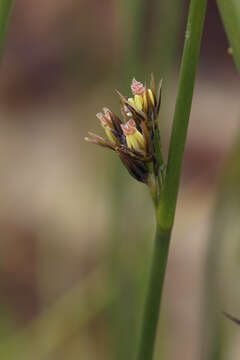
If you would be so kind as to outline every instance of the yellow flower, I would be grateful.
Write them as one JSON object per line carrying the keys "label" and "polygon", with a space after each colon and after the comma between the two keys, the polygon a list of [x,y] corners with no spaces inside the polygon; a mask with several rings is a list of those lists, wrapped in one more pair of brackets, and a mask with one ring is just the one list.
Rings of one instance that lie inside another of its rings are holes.
{"label": "yellow flower", "polygon": [[128,102],[136,109],[139,111],[142,111],[143,107],[143,96],[141,95],[134,95],[134,98],[128,98]]}
{"label": "yellow flower", "polygon": [[126,124],[122,124],[121,126],[126,139],[127,146],[131,149],[138,151],[145,154],[146,150],[146,142],[144,137],[141,133],[141,132],[137,130],[135,121],[132,119],[130,119]]}
{"label": "yellow flower", "polygon": [[145,86],[134,78],[131,85],[132,92],[134,96],[133,98],[128,98],[128,101],[130,105],[134,108],[139,111],[143,111],[148,112],[149,102],[150,99],[150,104],[153,108],[156,105],[155,102],[153,93],[151,89],[146,89]]}

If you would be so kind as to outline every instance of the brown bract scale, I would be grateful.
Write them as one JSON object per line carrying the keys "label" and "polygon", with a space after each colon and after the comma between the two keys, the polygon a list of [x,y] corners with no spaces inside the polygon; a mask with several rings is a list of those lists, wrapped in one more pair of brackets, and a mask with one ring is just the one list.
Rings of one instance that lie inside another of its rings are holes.
{"label": "brown bract scale", "polygon": [[104,106],[103,111],[96,115],[104,129],[107,138],[103,138],[95,134],[89,132],[85,140],[110,149],[116,152],[124,165],[132,176],[137,180],[142,182],[148,184],[151,174],[158,176],[159,169],[162,164],[159,159],[160,139],[157,118],[159,113],[161,100],[161,81],[156,92],[155,82],[152,74],[149,88],[133,78],[131,86],[133,97],[129,98],[122,95],[117,91],[120,98],[121,110],[123,121],[112,111]]}

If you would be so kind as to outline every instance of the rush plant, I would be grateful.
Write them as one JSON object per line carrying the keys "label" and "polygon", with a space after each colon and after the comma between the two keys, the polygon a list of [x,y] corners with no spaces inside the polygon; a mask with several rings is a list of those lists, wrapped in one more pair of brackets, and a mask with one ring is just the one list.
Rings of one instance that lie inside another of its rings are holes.
{"label": "rush plant", "polygon": [[129,172],[135,179],[148,185],[155,205],[156,213],[156,232],[148,288],[145,305],[137,356],[137,360],[151,360],[153,356],[159,310],[160,306],[171,235],[173,225],[180,179],[183,156],[191,107],[195,77],[198,59],[207,0],[192,0],[190,7],[180,74],[179,89],[176,104],[167,165],[164,163],[161,150],[159,125],[157,121],[161,102],[161,81],[157,91],[153,75],[151,79],[150,88],[133,79],[131,86],[133,97],[128,98],[119,93],[123,120],[122,120],[107,108],[103,108],[103,113],[98,113],[97,115],[106,134],[107,140],[97,135],[90,133],[86,140],[115,151]]}
{"label": "rush plant", "polygon": [[147,292],[139,342],[136,356],[137,360],[149,360],[153,358],[159,312],[161,301],[171,235],[173,226],[181,172],[182,164],[192,100],[194,85],[203,27],[207,0],[192,0],[190,6],[180,73],[179,87],[175,110],[167,164],[164,163],[161,151],[160,134],[158,119],[161,100],[161,81],[157,91],[154,79],[152,75],[149,88],[141,83],[133,79],[131,86],[132,92],[132,97],[126,97],[119,94],[123,121],[107,108],[103,108],[103,113],[98,113],[97,115],[106,134],[107,140],[97,135],[90,133],[86,140],[115,151],[129,172],[135,179],[148,185],[154,202],[156,213],[156,232]]}
{"label": "rush plant", "polygon": [[[107,137],[104,138],[92,133],[88,133],[87,141],[109,149],[115,152],[132,177],[136,180],[148,186],[154,204],[156,219],[156,230],[145,303],[139,340],[136,356],[136,360],[152,360],[154,355],[154,347],[168,256],[170,240],[173,227],[181,175],[182,164],[186,140],[196,73],[206,9],[207,0],[191,0],[180,71],[179,86],[176,102],[167,161],[163,160],[160,137],[161,133],[158,119],[160,111],[162,88],[162,82],[156,87],[155,81],[152,74],[149,86],[134,79],[131,85],[132,96],[128,97],[117,92],[120,99],[121,118],[106,107],[96,115]],[[239,40],[240,28],[240,9],[239,0],[217,0],[218,5],[229,40],[236,65],[240,68],[240,44]],[[12,0],[0,0],[0,56],[3,48],[7,22],[13,2]],[[239,325],[239,319],[225,313],[226,316]],[[26,337],[28,345],[31,336],[30,332]],[[9,345],[5,349],[9,357]],[[72,308],[72,304],[63,307]],[[49,321],[50,312],[47,317]]]}

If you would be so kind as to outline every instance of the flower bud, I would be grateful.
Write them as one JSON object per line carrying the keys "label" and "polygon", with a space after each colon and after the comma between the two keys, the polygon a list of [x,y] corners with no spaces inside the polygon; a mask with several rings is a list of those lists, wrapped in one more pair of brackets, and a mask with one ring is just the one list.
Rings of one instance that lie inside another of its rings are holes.
{"label": "flower bud", "polygon": [[[152,90],[151,89],[147,89],[144,94],[143,97],[143,107],[146,112],[147,112],[147,111],[149,107],[149,106],[153,107],[155,106],[155,102]],[[150,101],[150,105],[149,103]]]}
{"label": "flower bud", "polygon": [[100,121],[107,138],[103,138],[90,132],[84,140],[112,150],[116,152],[131,175],[137,180],[151,186],[151,179],[158,176],[164,166],[161,154],[160,139],[157,118],[160,109],[161,99],[161,87],[162,83],[160,81],[157,92],[156,89],[153,75],[152,74],[149,88],[145,85],[135,79],[132,80],[131,88],[133,96],[129,98],[116,91],[120,98],[121,108],[123,119],[119,118],[114,112],[104,107],[102,112],[97,113],[97,117]]}
{"label": "flower bud", "polygon": [[126,124],[122,124],[121,126],[124,134],[126,138],[127,146],[131,149],[144,153],[146,152],[146,142],[144,137],[141,133],[141,132],[137,130],[135,121],[132,119],[130,119]]}
{"label": "flower bud", "polygon": [[140,82],[139,82],[134,78],[133,78],[131,86],[131,88],[133,95],[143,95],[145,91],[145,89],[144,85]]}
{"label": "flower bud", "polygon": [[128,101],[132,107],[139,111],[143,111],[147,112],[149,108],[150,107],[148,106],[153,107],[156,105],[153,93],[151,89],[147,89],[143,84],[139,82],[134,78],[132,81],[131,87],[134,98],[128,98]]}
{"label": "flower bud", "polygon": [[134,107],[136,110],[141,111],[142,111],[143,107],[143,96],[141,95],[134,95],[134,98],[128,98],[128,101],[132,107]]}
{"label": "flower bud", "polygon": [[104,110],[105,116],[100,112],[96,114],[96,117],[100,120],[101,124],[104,129],[108,139],[115,144],[119,144],[119,142],[113,133],[113,126],[111,118],[109,114],[109,112],[108,114],[105,107]]}

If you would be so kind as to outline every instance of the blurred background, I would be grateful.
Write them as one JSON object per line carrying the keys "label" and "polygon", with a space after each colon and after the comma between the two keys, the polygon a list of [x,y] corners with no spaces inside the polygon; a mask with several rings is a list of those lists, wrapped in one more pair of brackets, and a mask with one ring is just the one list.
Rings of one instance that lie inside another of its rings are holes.
{"label": "blurred background", "polygon": [[[130,95],[130,83],[134,76],[140,81],[148,80],[152,71],[157,79],[163,78],[163,100],[160,118],[162,141],[166,158],[177,87],[188,6],[188,1],[169,0],[135,0],[131,2],[116,0],[78,0],[44,1],[21,0],[16,2],[10,18],[0,73],[0,156],[1,171],[0,182],[0,276],[1,280],[0,303],[0,358],[6,360],[132,359],[136,344],[154,232],[154,217],[151,200],[145,187],[131,178],[115,154],[83,142],[88,130],[104,135],[95,114],[106,105],[119,115],[119,100],[114,89]],[[166,279],[156,354],[161,350],[162,359],[203,359],[216,335],[223,348],[221,359],[237,359],[240,354],[240,329],[221,315],[222,309],[240,317],[240,286],[239,282],[240,250],[239,215],[240,211],[239,176],[240,153],[237,136],[240,131],[239,77],[231,56],[227,51],[229,47],[215,2],[209,1],[193,103],[179,199]],[[214,336],[206,335],[210,328]],[[214,329],[221,329],[221,337]]]}

